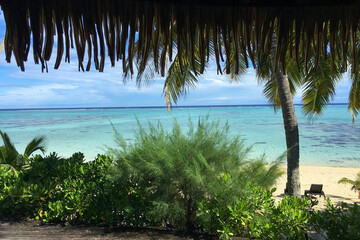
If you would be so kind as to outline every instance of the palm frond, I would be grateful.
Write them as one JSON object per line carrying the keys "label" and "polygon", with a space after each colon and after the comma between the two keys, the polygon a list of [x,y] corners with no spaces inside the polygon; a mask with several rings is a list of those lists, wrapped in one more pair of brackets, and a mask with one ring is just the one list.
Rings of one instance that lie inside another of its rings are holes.
{"label": "palm frond", "polygon": [[[201,62],[200,54],[200,50],[196,45],[193,49],[193,53],[189,56],[186,52],[182,52],[182,55],[181,59],[177,53],[174,59],[167,71],[164,86],[163,91],[166,101],[167,108],[169,109],[171,105],[171,99],[175,104],[183,93],[185,96],[190,88],[195,88],[198,81],[198,74],[205,70],[208,65],[208,61]],[[181,47],[180,49],[185,49],[185,47]],[[179,46],[177,46],[177,47],[179,51]]]}
{"label": "palm frond", "polygon": [[2,140],[6,149],[7,153],[8,154],[13,153],[17,155],[18,155],[18,153],[16,149],[10,139],[8,135],[6,134],[8,133],[2,132],[0,129],[0,134],[2,138]]}
{"label": "palm frond", "polygon": [[263,90],[263,94],[274,107],[275,112],[278,108],[282,107],[281,106],[278,89],[277,84],[275,80],[271,78],[265,85]]}
{"label": "palm frond", "polygon": [[45,145],[46,138],[43,136],[39,137],[37,137],[33,139],[32,140],[27,146],[24,152],[24,155],[29,156],[34,152],[38,150],[40,150],[43,154],[45,151]]}
{"label": "palm frond", "polygon": [[336,84],[340,79],[342,75],[339,71],[333,71],[332,68],[330,58],[326,59],[322,56],[318,62],[319,63],[315,63],[315,58],[310,61],[310,67],[308,72],[305,77],[304,81],[303,98],[303,109],[305,113],[311,118],[322,113],[322,111],[327,104],[332,100],[335,93],[335,88]]}
{"label": "palm frond", "polygon": [[0,162],[2,162],[6,155],[5,149],[6,151],[5,146],[0,146]]}
{"label": "palm frond", "polygon": [[[171,103],[167,101],[172,100],[175,104],[182,94],[187,94],[188,89],[195,88],[198,81],[198,78],[192,70],[191,62],[183,57],[182,60],[182,70],[181,72],[178,55],[176,55],[174,61],[168,70],[164,85],[163,93],[164,93],[166,100],[168,108]],[[195,61],[195,65],[200,71],[200,63],[197,61]]]}
{"label": "palm frond", "polygon": [[358,66],[355,66],[360,64],[360,51],[357,51],[357,55],[356,59],[357,61],[355,63],[351,62],[351,73],[350,77],[351,77],[352,84],[349,95],[349,100],[348,109],[352,114],[353,118],[353,122],[354,122],[356,117],[357,117],[360,107],[360,70]]}
{"label": "palm frond", "polygon": [[[240,81],[241,77],[247,72],[247,68],[244,57],[239,57],[242,56],[239,49],[234,48],[236,47],[231,47],[230,58],[228,62],[230,70],[230,79],[231,83],[232,81],[236,82]],[[224,71],[225,73],[225,68]]]}
{"label": "palm frond", "polygon": [[360,190],[360,172],[358,173],[357,174],[357,178],[356,180],[352,180],[348,178],[343,178],[338,181],[338,183],[347,183],[352,185],[352,190]]}
{"label": "palm frond", "polygon": [[349,100],[348,109],[352,114],[353,118],[353,122],[354,122],[356,117],[357,117],[360,107],[360,77],[358,73],[353,73],[355,74],[351,74],[351,77],[352,83],[349,95]]}
{"label": "palm frond", "polygon": [[[270,103],[273,104],[275,111],[281,107],[279,95],[276,80],[274,74],[274,67],[272,63],[269,55],[263,55],[257,69],[256,75],[259,83],[265,83],[263,91],[263,94]],[[302,83],[302,73],[298,69],[295,60],[288,56],[287,61],[287,72],[290,89],[292,95],[295,95],[297,90]]]}
{"label": "palm frond", "polygon": [[18,163],[18,157],[19,155],[17,151],[11,141],[8,135],[4,132],[0,131],[0,134],[2,138],[4,145],[2,146],[0,146],[0,163],[9,165],[15,168],[17,168],[21,167]]}

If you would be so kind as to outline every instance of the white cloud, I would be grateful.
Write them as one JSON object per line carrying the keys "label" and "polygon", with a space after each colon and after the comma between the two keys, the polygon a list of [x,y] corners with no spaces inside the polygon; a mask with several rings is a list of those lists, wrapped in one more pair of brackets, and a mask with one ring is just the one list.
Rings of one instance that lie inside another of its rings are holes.
{"label": "white cloud", "polygon": [[76,89],[77,87],[75,86],[63,84],[49,84],[51,85],[37,86],[32,86],[27,88],[23,87],[12,90],[6,91],[6,95],[12,96],[10,95],[27,96],[32,95],[32,97],[37,97],[41,98],[45,96],[43,95],[54,93],[56,89],[57,90],[63,90]]}
{"label": "white cloud", "polygon": [[7,90],[2,90],[0,96],[0,102],[2,103],[0,106],[4,107],[9,106],[18,105],[29,106],[33,106],[37,104],[41,104],[45,103],[49,101],[63,101],[65,96],[62,92],[75,89],[78,87],[72,85],[64,84],[51,84],[49,85],[37,85],[33,86],[25,87],[12,88]]}

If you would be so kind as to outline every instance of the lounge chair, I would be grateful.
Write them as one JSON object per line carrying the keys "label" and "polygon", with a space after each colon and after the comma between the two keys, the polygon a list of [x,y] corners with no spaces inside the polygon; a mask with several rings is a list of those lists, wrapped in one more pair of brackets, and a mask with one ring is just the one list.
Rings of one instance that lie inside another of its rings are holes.
{"label": "lounge chair", "polygon": [[305,196],[309,195],[311,199],[312,195],[317,195],[324,196],[324,200],[326,198],[325,195],[326,194],[322,191],[323,185],[321,184],[311,184],[310,190],[305,190],[305,194],[304,194]]}

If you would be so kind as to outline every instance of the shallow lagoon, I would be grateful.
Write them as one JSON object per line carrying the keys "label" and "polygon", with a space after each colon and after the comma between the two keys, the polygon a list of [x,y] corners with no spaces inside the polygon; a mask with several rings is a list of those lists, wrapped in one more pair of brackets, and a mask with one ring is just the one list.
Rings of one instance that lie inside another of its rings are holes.
{"label": "shallow lagoon", "polygon": [[[223,123],[228,121],[231,134],[240,134],[245,140],[247,146],[253,145],[249,156],[253,158],[265,154],[268,161],[274,160],[284,152],[286,148],[281,110],[275,113],[271,106],[230,106],[226,107],[185,107],[175,108],[169,113],[163,108],[98,109],[31,110],[0,111],[0,129],[8,133],[19,151],[22,152],[28,142],[37,135],[45,135],[47,139],[47,152],[57,152],[63,156],[68,156],[75,152],[81,151],[89,161],[99,153],[104,153],[107,146],[114,146],[114,132],[110,123],[111,121],[118,131],[130,142],[133,138],[133,133],[137,126],[135,115],[142,124],[146,125],[148,121],[155,123],[160,120],[165,127],[170,129],[175,117],[186,132],[189,115],[195,123],[202,116],[209,114],[211,119],[220,117]],[[300,136],[300,160],[302,165],[343,166],[350,167],[360,167],[360,130],[359,119],[353,125],[351,116],[347,111],[347,105],[331,105],[326,108],[323,114],[315,120],[311,120],[303,114],[300,106],[296,106],[296,112],[298,117]]]}

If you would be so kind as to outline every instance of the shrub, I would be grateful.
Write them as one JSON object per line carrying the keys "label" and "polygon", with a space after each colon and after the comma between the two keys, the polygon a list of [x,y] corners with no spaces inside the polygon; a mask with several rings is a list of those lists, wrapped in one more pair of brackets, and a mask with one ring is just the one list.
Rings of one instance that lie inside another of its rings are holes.
{"label": "shrub", "polygon": [[106,176],[112,164],[112,159],[106,156],[100,155],[94,161],[88,162],[84,162],[84,155],[81,153],[75,153],[70,158],[66,159],[59,158],[54,152],[48,156],[44,157],[38,155],[30,160],[29,169],[20,171],[18,174],[11,174],[9,170],[1,172],[0,179],[0,214],[8,214],[14,216],[26,216],[33,217],[46,221],[63,221],[67,222],[76,221],[103,223],[111,225],[117,217],[112,208],[118,208],[120,204],[112,204],[114,200],[118,202],[118,196],[114,197],[117,192],[113,191],[115,184],[108,180]]}
{"label": "shrub", "polygon": [[13,171],[12,167],[7,165],[0,165],[0,215],[4,213],[13,212],[23,212],[22,206],[20,203],[24,200],[17,197],[22,195],[23,191],[23,187],[22,187],[18,177],[18,173]]}
{"label": "shrub", "polygon": [[312,203],[307,199],[300,199],[293,197],[286,196],[276,205],[272,195],[275,189],[269,190],[264,190],[254,186],[253,190],[245,198],[241,198],[233,203],[228,203],[220,201],[216,198],[211,202],[206,202],[202,206],[200,214],[208,217],[207,221],[204,221],[205,224],[212,224],[206,226],[206,230],[210,232],[217,231],[221,239],[229,239],[232,235],[261,239],[305,239],[306,232],[309,226],[308,222],[310,218],[308,210]]}
{"label": "shrub", "polygon": [[233,203],[239,198],[245,198],[254,184],[265,187],[271,185],[280,174],[276,164],[269,169],[265,167],[263,160],[253,161],[246,161],[246,155],[249,149],[244,147],[243,141],[238,137],[229,137],[229,126],[226,124],[220,128],[220,120],[209,121],[209,115],[199,120],[197,126],[189,119],[189,131],[185,133],[181,131],[179,124],[175,121],[171,131],[166,131],[160,122],[155,126],[150,123],[147,131],[139,124],[139,129],[135,134],[135,139],[133,143],[127,143],[118,132],[116,132],[119,148],[110,150],[116,161],[116,170],[113,175],[124,186],[131,184],[134,192],[140,191],[142,195],[152,203],[151,210],[146,217],[160,224],[166,224],[175,228],[192,232],[201,225],[198,213],[201,203],[211,201],[221,194],[222,202]]}
{"label": "shrub", "polygon": [[312,215],[311,220],[315,228],[318,232],[322,234],[325,239],[337,240],[338,239],[358,239],[360,235],[360,209],[359,205],[355,203],[351,206],[343,202],[340,206],[334,206],[327,198],[327,208],[323,211],[315,211]]}

